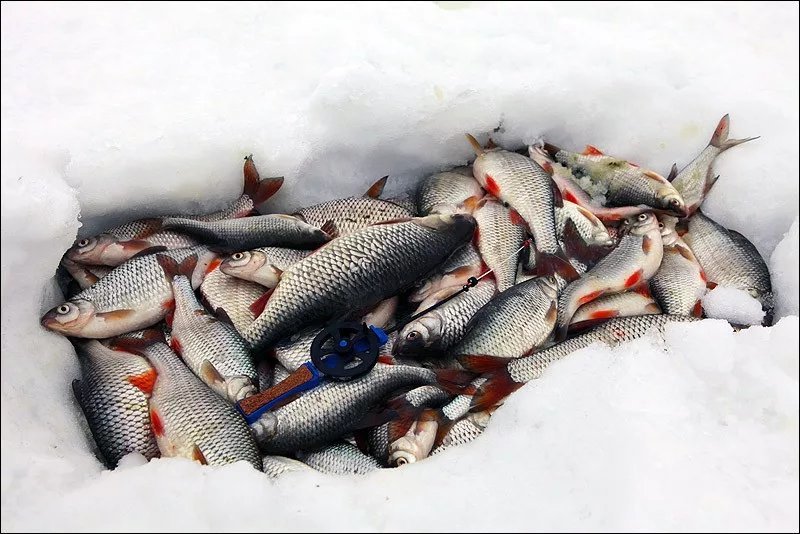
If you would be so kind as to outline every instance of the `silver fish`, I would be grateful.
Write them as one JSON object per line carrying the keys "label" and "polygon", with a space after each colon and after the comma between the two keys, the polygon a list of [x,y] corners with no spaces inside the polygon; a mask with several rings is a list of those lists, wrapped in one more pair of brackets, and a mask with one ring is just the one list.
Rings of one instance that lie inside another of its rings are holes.
{"label": "silver fish", "polygon": [[520,248],[527,237],[527,229],[525,222],[515,210],[507,208],[500,202],[489,197],[481,200],[473,214],[477,222],[477,245],[481,256],[487,267],[492,270],[497,283],[497,292],[502,292],[514,285],[517,272],[517,266],[519,259],[515,254]]}
{"label": "silver fish", "polygon": [[324,228],[331,236],[335,237],[347,235],[376,223],[409,218],[413,217],[413,212],[402,206],[386,200],[364,196],[332,200],[298,210],[293,215],[310,224],[319,228]]}
{"label": "silver fish", "polygon": [[172,326],[170,345],[192,371],[213,390],[231,402],[235,402],[257,392],[257,374],[250,352],[250,347],[241,337],[232,325],[219,320],[212,315],[199,303],[189,280],[184,275],[175,275],[172,281],[173,290],[175,297],[175,311]]}
{"label": "silver fish", "polygon": [[199,221],[183,218],[167,218],[162,223],[164,228],[178,231],[200,239],[207,243],[233,251],[247,250],[259,247],[271,246],[313,249],[326,243],[330,238],[324,231],[290,215],[274,214],[210,222]]}
{"label": "silver fish", "polygon": [[467,327],[467,333],[450,351],[450,355],[477,354],[490,355],[510,358],[522,356],[537,348],[549,338],[556,321],[557,282],[554,277],[542,277],[519,284],[497,295],[474,315]]}
{"label": "silver fish", "polygon": [[688,232],[681,236],[689,246],[702,267],[709,281],[721,286],[732,287],[748,291],[752,296],[760,301],[765,312],[764,325],[772,325],[774,306],[770,275],[768,267],[756,248],[748,239],[738,232],[724,228],[698,210],[688,221]]}
{"label": "silver fish", "polygon": [[565,339],[567,326],[579,307],[607,294],[627,291],[650,279],[658,269],[663,255],[661,235],[656,217],[651,213],[644,213],[625,221],[627,230],[617,247],[601,260],[595,267],[567,286],[560,295],[558,309],[558,326],[557,339]]}
{"label": "silver fish", "polygon": [[328,381],[302,395],[288,404],[266,413],[251,426],[262,450],[271,453],[284,454],[299,450],[309,450],[323,445],[339,437],[352,432],[357,424],[373,407],[390,393],[401,388],[409,388],[437,384],[437,374],[432,370],[416,367],[378,363],[369,373],[346,382]]}
{"label": "silver fish", "polygon": [[562,271],[566,274],[574,275],[558,243],[554,210],[560,199],[560,195],[556,196],[557,188],[550,176],[533,160],[523,155],[497,148],[484,150],[474,138],[468,135],[468,139],[477,155],[473,168],[474,176],[489,194],[506,202],[519,213],[526,223],[533,237],[537,253],[536,266],[539,275],[548,275]]}
{"label": "silver fish", "polygon": [[[380,460],[383,464],[388,466],[411,462],[426,457],[431,448],[420,441],[429,441],[422,437],[426,424],[417,417],[427,408],[440,406],[450,398],[450,394],[435,386],[421,386],[393,399],[387,403],[387,409],[395,413],[395,418],[391,421],[372,428],[367,434],[367,447],[371,455]],[[434,439],[430,439],[431,447]],[[435,428],[432,435],[435,437]]]}
{"label": "silver fish", "polygon": [[620,343],[640,338],[653,330],[663,337],[666,325],[675,322],[688,322],[700,320],[694,317],[661,315],[636,316],[613,318],[577,336],[533,353],[528,356],[511,360],[484,356],[466,356],[459,359],[464,367],[483,374],[487,379],[470,402],[470,409],[475,413],[496,405],[511,393],[529,381],[540,378],[545,369],[552,363],[576,351],[597,343],[615,346]]}
{"label": "silver fish", "polygon": [[687,207],[687,215],[691,216],[700,206],[716,181],[719,177],[713,175],[712,168],[714,161],[720,154],[728,149],[738,145],[759,138],[755,137],[740,139],[728,139],[729,129],[729,115],[725,114],[719,122],[708,144],[703,151],[676,175],[672,183],[676,190],[682,195]]}
{"label": "silver fish", "polygon": [[362,475],[382,468],[379,462],[374,458],[361,452],[356,446],[346,442],[338,442],[317,450],[301,454],[299,457],[301,461],[316,470],[329,475],[346,475],[353,474]]}
{"label": "silver fish", "polygon": [[267,288],[273,288],[277,285],[284,270],[311,254],[311,251],[276,247],[261,247],[249,251],[237,252],[224,259],[219,269],[225,274],[257,283]]}
{"label": "silver fish", "polygon": [[88,340],[75,345],[81,368],[81,380],[73,380],[73,390],[86,418],[95,440],[107,466],[114,469],[123,456],[131,452],[139,452],[148,459],[157,457],[159,453],[155,437],[151,430],[148,403],[156,376],[155,371],[143,357],[126,352],[113,350],[96,340]]}
{"label": "silver fish", "polygon": [[[428,354],[441,354],[446,352],[462,338],[467,330],[467,326],[474,315],[493,298],[497,288],[491,279],[484,279],[473,288],[441,306],[410,322],[401,329],[393,348],[393,354],[402,357],[416,357]],[[442,290],[431,297],[431,302],[437,302],[462,289],[458,286]],[[428,302],[424,302],[415,313],[416,314],[428,307]]]}
{"label": "silver fish", "polygon": [[147,358],[156,370],[157,376],[150,402],[150,420],[162,457],[185,457],[210,465],[224,465],[243,460],[250,463],[258,470],[262,470],[262,460],[248,425],[232,405],[210,389],[185,366],[177,355],[164,343],[127,339],[115,341],[117,348],[137,353]]}
{"label": "silver fish", "polygon": [[221,316],[223,310],[239,333],[245,331],[253,322],[257,316],[252,307],[258,308],[257,302],[265,293],[264,287],[259,284],[230,276],[223,273],[219,268],[220,264],[219,260],[215,260],[210,266],[211,270],[206,276],[199,288],[200,293],[209,309],[213,310],[216,316]]}
{"label": "silver fish", "polygon": [[606,245],[612,245],[614,241],[603,223],[590,211],[574,203],[565,200],[562,207],[556,207],[556,214],[557,232],[559,236],[563,236],[567,222],[571,220],[574,224],[580,236],[587,244]]}
{"label": "silver fish", "polygon": [[473,178],[471,172],[468,176],[455,170],[434,174],[422,180],[417,188],[415,197],[418,213],[423,216],[438,212],[443,213],[454,213],[459,210],[458,206],[470,197],[481,198],[484,193],[479,183]]}
{"label": "silver fish", "polygon": [[678,235],[675,229],[676,218],[666,217],[662,219],[661,230],[663,246],[663,256],[660,267],[649,281],[650,290],[660,305],[664,313],[672,315],[692,315],[698,317],[702,315],[701,300],[707,290],[707,279],[702,267],[687,244]]}
{"label": "silver fish", "polygon": [[450,448],[468,443],[472,441],[483,433],[491,415],[489,411],[475,413],[471,413],[458,421],[449,430],[445,436],[441,444],[436,447],[430,452],[430,456],[438,454]]}
{"label": "silver fish", "polygon": [[243,336],[257,349],[274,344],[277,340],[317,321],[321,321],[358,309],[366,309],[395,294],[431,270],[471,237],[476,222],[469,215],[458,214],[454,215],[435,215],[399,223],[376,225],[334,240],[286,270],[262,313]]}
{"label": "silver fish", "polygon": [[[51,330],[70,336],[92,338],[108,338],[154,325],[164,318],[174,305],[171,283],[166,277],[156,255],[148,255],[132,259],[117,267],[96,283],[48,312],[41,320],[42,325]],[[216,256],[206,247],[194,247],[186,249],[179,249],[162,253],[183,266],[191,277],[193,287],[199,286],[209,265]]]}
{"label": "silver fish", "polygon": [[311,467],[298,460],[282,456],[267,455],[262,457],[263,471],[271,478],[277,478],[284,474],[289,472],[308,471],[314,471]]}
{"label": "silver fish", "polygon": [[603,320],[615,317],[621,317],[654,314],[661,314],[662,310],[651,295],[646,286],[642,285],[635,289],[620,293],[605,295],[591,302],[581,306],[573,316],[570,322],[570,331],[574,328],[581,329],[587,325],[599,320]]}
{"label": "silver fish", "polygon": [[605,155],[597,149],[590,146],[582,153],[569,152],[546,144],[546,147],[556,160],[570,168],[574,172],[590,178],[592,182],[602,185],[605,189],[605,206],[635,206],[643,204],[681,216],[686,216],[687,212],[684,200],[680,194],[667,179],[653,171],[642,168],[625,160]]}

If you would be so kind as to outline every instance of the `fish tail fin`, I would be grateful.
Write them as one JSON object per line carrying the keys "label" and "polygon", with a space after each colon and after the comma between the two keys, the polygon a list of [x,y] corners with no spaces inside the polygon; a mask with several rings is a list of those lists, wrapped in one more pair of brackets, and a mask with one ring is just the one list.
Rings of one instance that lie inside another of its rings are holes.
{"label": "fish tail fin", "polygon": [[729,114],[725,114],[720,120],[713,134],[709,144],[715,147],[719,148],[723,151],[743,143],[757,139],[761,136],[752,137],[741,139],[728,139],[729,131],[729,122],[730,124]]}
{"label": "fish tail fin", "polygon": [[475,388],[470,385],[475,376],[473,372],[451,369],[433,369],[436,376],[438,386],[447,392],[454,395],[470,395],[475,392]]}
{"label": "fish tail fin", "polygon": [[564,253],[560,250],[555,254],[545,253],[537,253],[535,273],[538,276],[551,276],[557,274],[564,278],[568,283],[580,277],[579,273],[574,268],[567,259]]}
{"label": "fish tail fin", "polygon": [[436,422],[437,428],[435,438],[433,443],[432,450],[441,445],[444,439],[456,422],[455,420],[451,420],[446,416],[441,408],[430,408],[422,411],[422,412],[419,416],[419,421],[432,422]]}
{"label": "fish tail fin", "polygon": [[479,374],[490,374],[495,373],[506,367],[510,360],[509,358],[505,358],[485,355],[462,355],[457,357],[458,362],[465,368]]}
{"label": "fish tail fin", "polygon": [[479,156],[485,152],[485,150],[481,144],[477,140],[475,137],[468,133],[464,134],[476,155]]}
{"label": "fish tail fin", "polygon": [[197,265],[197,255],[195,254],[190,255],[179,263],[172,257],[162,254],[157,254],[156,258],[159,264],[163,269],[165,274],[170,281],[174,279],[176,276],[183,275],[191,280],[195,269]]}
{"label": "fish tail fin", "polygon": [[478,389],[473,398],[470,408],[470,412],[480,412],[491,408],[498,405],[509,395],[524,385],[524,383],[514,381],[510,374],[507,365],[489,375],[487,380]]}
{"label": "fish tail fin", "polygon": [[261,179],[253,160],[252,154],[245,158],[243,171],[244,179],[244,193],[251,198],[256,206],[264,202],[275,194],[281,187],[284,181],[284,177],[272,177]]}

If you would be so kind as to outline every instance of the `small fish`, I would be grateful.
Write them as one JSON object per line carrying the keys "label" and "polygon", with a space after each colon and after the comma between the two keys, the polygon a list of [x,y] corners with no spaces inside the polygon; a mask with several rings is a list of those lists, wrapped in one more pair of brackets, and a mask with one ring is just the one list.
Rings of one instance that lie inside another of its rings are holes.
{"label": "small fish", "polygon": [[163,227],[185,233],[207,243],[226,250],[239,251],[268,246],[314,249],[324,244],[331,239],[326,232],[293,216],[280,214],[273,214],[209,222],[180,218],[168,218],[163,221]]}
{"label": "small fish", "polygon": [[251,309],[258,306],[259,301],[265,293],[264,287],[259,284],[230,276],[221,271],[219,259],[210,265],[211,269],[199,287],[200,294],[208,307],[220,318],[222,310],[240,334],[250,326],[258,315]]}
{"label": "small fish", "polygon": [[[193,238],[184,234],[164,229],[163,221],[169,217],[157,217],[137,220],[114,227],[98,235],[83,238],[67,251],[65,257],[74,262],[89,265],[117,266],[137,255],[194,246],[199,243]],[[244,191],[240,197],[224,210],[210,214],[195,216],[182,214],[181,218],[210,222],[234,218],[245,217],[253,211],[254,207],[262,203],[278,191],[284,181],[282,177],[261,180],[250,155],[245,161],[243,172],[244,176]]]}
{"label": "small fish", "polygon": [[556,322],[557,313],[556,304],[558,295],[557,282],[554,276],[533,279],[516,285],[504,292],[498,294],[474,315],[467,326],[467,333],[448,353],[453,356],[468,354],[480,354],[511,358],[525,355],[543,344],[549,337]]}
{"label": "small fish", "polygon": [[511,393],[530,381],[539,378],[550,364],[576,351],[597,343],[601,343],[611,346],[642,337],[649,332],[655,331],[663,338],[666,325],[675,322],[688,322],[700,320],[694,317],[661,315],[638,316],[613,318],[577,336],[533,353],[528,356],[511,360],[486,356],[464,356],[459,359],[462,365],[468,369],[482,374],[487,379],[475,394],[470,404],[472,412],[478,412],[496,405]]}
{"label": "small fish", "polygon": [[635,289],[620,293],[606,295],[580,307],[570,321],[569,332],[584,330],[587,326],[615,317],[623,317],[663,313],[661,309],[649,292],[646,285],[641,285]]}
{"label": "small fish", "polygon": [[483,196],[484,192],[480,185],[473,177],[470,168],[468,176],[456,169],[435,174],[423,179],[417,187],[415,199],[418,213],[423,216],[435,213],[455,213],[460,210],[459,206],[467,199],[473,197],[477,199]]}
{"label": "small fish", "polygon": [[444,372],[403,365],[388,365],[379,362],[369,373],[345,382],[327,381],[287,404],[265,414],[251,426],[261,449],[266,452],[284,454],[299,450],[309,450],[323,445],[353,431],[373,407],[390,393],[402,388],[412,388],[424,385],[436,385],[440,379],[437,375]]}
{"label": "small fish", "polygon": [[661,225],[661,231],[663,246],[663,259],[658,270],[649,281],[650,290],[660,305],[664,313],[672,315],[692,315],[696,317],[702,316],[701,300],[707,290],[707,280],[703,268],[689,247],[678,235],[675,229],[676,219],[672,217],[663,217]]}
{"label": "small fish", "polygon": [[764,325],[771,325],[774,313],[774,305],[770,275],[768,267],[756,248],[746,237],[736,231],[727,229],[706,216],[700,209],[687,222],[688,230],[681,236],[693,252],[706,274],[708,281],[721,286],[732,287],[748,291],[752,296],[760,301],[765,312]]}
{"label": "small fish", "polygon": [[148,403],[157,374],[147,360],[138,355],[112,350],[97,340],[79,341],[75,346],[81,368],[81,380],[73,380],[73,390],[105,462],[109,468],[115,468],[122,457],[131,452],[140,452],[147,460],[158,456],[159,452],[155,437],[151,430]]}
{"label": "small fish", "polygon": [[114,348],[135,353],[147,358],[157,373],[149,408],[151,425],[163,457],[184,457],[209,465],[224,465],[245,460],[258,470],[262,470],[262,460],[252,434],[246,422],[231,404],[211,390],[184,365],[179,358],[166,344],[149,340],[119,339],[114,342]]}
{"label": "small fish", "polygon": [[395,415],[391,421],[370,429],[367,434],[367,449],[371,455],[378,459],[386,466],[395,466],[413,462],[428,455],[436,434],[435,427],[432,433],[428,431],[431,424],[419,419],[420,414],[427,408],[438,407],[445,403],[451,396],[445,391],[435,386],[421,386],[391,400],[386,403],[386,409]]}
{"label": "small fish", "polygon": [[516,254],[527,237],[527,227],[525,222],[515,210],[506,207],[498,201],[490,197],[486,197],[479,202],[473,214],[478,224],[475,240],[481,256],[487,267],[492,270],[497,283],[497,292],[502,292],[514,285],[516,277],[519,259]]}
{"label": "small fish", "polygon": [[[298,210],[292,215],[316,227],[325,229],[327,233],[334,237],[344,236],[376,223],[409,218],[413,217],[413,211],[387,200],[383,200],[370,196],[369,191],[367,195],[360,197],[351,197],[328,201]],[[372,186],[371,190],[376,188],[377,184]]]}
{"label": "small fish", "polygon": [[556,214],[557,232],[559,236],[563,236],[565,231],[567,222],[572,221],[575,225],[577,231],[581,238],[589,245],[599,245],[604,246],[613,245],[614,241],[603,223],[590,211],[574,203],[565,200],[562,207],[556,207]]}
{"label": "small fish", "polygon": [[708,144],[701,153],[677,174],[672,181],[672,184],[681,195],[686,203],[687,211],[687,216],[691,216],[700,206],[718,178],[712,171],[712,167],[715,160],[720,154],[730,148],[758,138],[754,137],[739,139],[728,139],[729,129],[729,115],[725,114],[719,122]]}
{"label": "small fish", "polygon": [[309,255],[311,251],[274,247],[261,247],[249,251],[237,252],[223,260],[220,269],[225,274],[257,283],[267,288],[273,288],[277,285],[284,270]]}
{"label": "small fish", "polygon": [[418,286],[408,297],[409,302],[416,303],[425,301],[438,292],[447,288],[456,287],[461,287],[466,284],[469,278],[479,276],[485,270],[482,258],[473,243],[468,243],[457,250],[437,268],[435,273],[421,282]]}
{"label": "small fish", "polygon": [[[558,162],[540,145],[530,145],[529,150],[529,156],[535,161],[550,175],[560,190],[565,206],[568,201],[585,209],[595,215],[603,223],[616,224],[625,219],[653,209],[647,205],[607,207],[603,205],[599,198],[595,200],[582,186],[569,168]],[[557,207],[557,223],[561,224],[558,218],[559,214]],[[564,220],[563,214],[560,221]]]}
{"label": "small fish", "polygon": [[[64,335],[88,338],[107,338],[155,325],[174,309],[172,287],[155,255],[147,255],[129,260],[116,268],[93,285],[46,313],[40,321],[44,327]],[[206,247],[185,248],[162,253],[178,262],[182,272],[191,278],[193,287],[199,287],[210,264],[217,256]]]}
{"label": "small fish", "polygon": [[269,478],[277,478],[284,474],[289,472],[308,471],[314,471],[311,467],[298,460],[282,456],[266,455],[262,457],[263,471]]}
{"label": "small fish", "polygon": [[172,285],[175,298],[175,309],[171,333],[170,346],[196,375],[213,390],[233,403],[257,392],[257,374],[250,352],[250,347],[241,337],[232,325],[217,319],[204,308],[197,299],[189,279],[183,275],[177,274],[177,265],[175,261],[159,254],[159,258],[168,276],[172,276]]}
{"label": "small fish", "polygon": [[562,205],[562,199],[559,191],[552,179],[535,161],[523,155],[497,148],[484,150],[472,136],[466,135],[477,156],[473,166],[474,176],[489,194],[510,204],[519,214],[526,223],[534,239],[537,254],[536,263],[537,275],[546,276],[559,272],[563,275],[572,278],[577,277],[573,269],[569,264],[559,244],[556,232],[555,207]]}
{"label": "small fish", "polygon": [[574,172],[590,178],[592,182],[602,185],[605,189],[605,206],[636,206],[642,204],[683,217],[687,215],[686,205],[680,194],[667,179],[651,170],[644,169],[625,160],[608,156],[591,145],[582,153],[569,152],[547,144],[546,149],[556,160],[570,168]]}
{"label": "small fish", "polygon": [[376,459],[364,453],[355,446],[349,443],[340,441],[317,450],[300,454],[299,457],[302,462],[316,470],[329,475],[349,475],[354,474],[363,475],[383,467]]}
{"label": "small fish", "polygon": [[572,317],[579,307],[607,294],[624,292],[648,281],[658,269],[663,255],[663,248],[658,221],[653,213],[643,213],[625,221],[626,232],[615,249],[597,263],[595,267],[567,286],[559,296],[557,340],[566,338],[567,327]]}
{"label": "small fish", "polygon": [[266,347],[305,326],[359,309],[366,309],[410,286],[413,282],[432,270],[456,249],[471,238],[475,225],[474,219],[467,214],[433,215],[398,223],[373,225],[357,232],[336,239],[286,270],[259,317],[244,334],[245,339],[257,349]]}
{"label": "small fish", "polygon": [[[463,337],[467,330],[467,326],[474,315],[493,298],[496,292],[495,283],[490,279],[484,279],[468,291],[454,298],[445,304],[408,323],[399,331],[397,339],[393,346],[393,353],[400,357],[415,357],[445,353]],[[431,296],[430,302],[434,303],[445,299],[461,289],[458,285],[438,291]],[[426,300],[417,310],[415,314],[429,307],[430,303]]]}

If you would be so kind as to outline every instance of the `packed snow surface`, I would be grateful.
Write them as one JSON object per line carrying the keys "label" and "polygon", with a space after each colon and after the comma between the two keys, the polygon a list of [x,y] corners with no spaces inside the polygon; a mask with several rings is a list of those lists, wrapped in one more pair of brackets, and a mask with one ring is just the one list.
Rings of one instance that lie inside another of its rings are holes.
{"label": "packed snow surface", "polygon": [[707,317],[726,319],[737,325],[748,325],[761,324],[765,315],[760,302],[751,296],[747,291],[731,287],[718,286],[706,293],[702,300],[703,311]]}
{"label": "packed snow surface", "polygon": [[[306,530],[695,529],[798,530],[798,4],[506,4],[442,2],[405,4],[2,4],[2,530]],[[682,167],[704,148],[720,116],[731,112],[731,137],[762,136],[721,156],[714,168],[721,177],[702,209],[715,220],[748,236],[770,263],[780,320],[773,328],[754,327],[734,333],[723,320],[672,326],[664,343],[652,336],[614,349],[594,345],[570,356],[509,398],[479,440],[420,463],[350,479],[303,471],[272,481],[243,464],[214,469],[174,458],[143,463],[129,457],[116,472],[103,470],[69,387],[79,371],[69,341],[40,327],[38,317],[60,298],[51,278],[63,252],[77,237],[138,216],[218,209],[240,193],[242,156],[253,153],[263,175],[285,175],[286,183],[266,211],[286,211],[321,200],[362,193],[378,176],[391,175],[388,193],[407,190],[423,175],[468,161],[471,151],[462,133],[472,133],[510,147],[538,137],[574,151],[588,143],[666,175],[673,162]]]}

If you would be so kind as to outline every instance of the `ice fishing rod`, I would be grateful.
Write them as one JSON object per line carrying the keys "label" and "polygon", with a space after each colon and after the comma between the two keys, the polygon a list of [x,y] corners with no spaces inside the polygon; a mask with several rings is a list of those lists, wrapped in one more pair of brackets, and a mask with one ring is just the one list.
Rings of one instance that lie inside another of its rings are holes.
{"label": "ice fishing rod", "polygon": [[[385,330],[373,325],[351,321],[335,320],[322,329],[315,337],[310,348],[311,361],[306,362],[281,382],[262,392],[239,401],[236,406],[249,424],[253,424],[266,412],[279,407],[290,402],[300,394],[316,387],[325,379],[348,380],[368,373],[377,363],[381,347],[387,343],[390,334],[400,330],[408,324],[475,287],[484,278],[493,273],[493,269],[489,269],[476,277],[470,277],[460,290],[403,320],[398,321],[392,328]],[[516,257],[532,243],[529,238],[513,253],[503,260],[504,263]]]}

